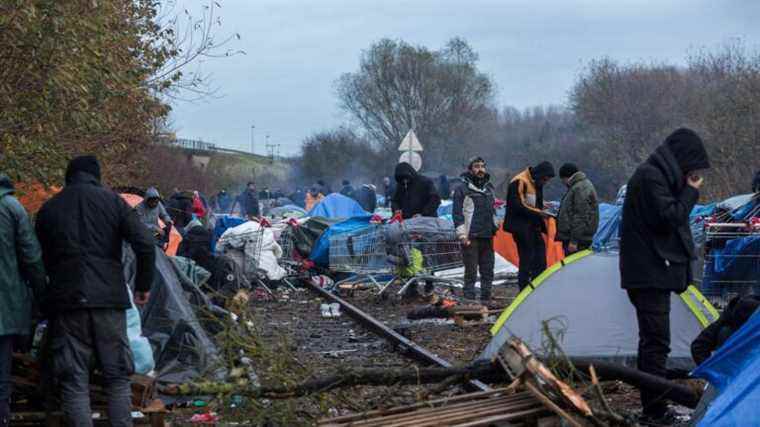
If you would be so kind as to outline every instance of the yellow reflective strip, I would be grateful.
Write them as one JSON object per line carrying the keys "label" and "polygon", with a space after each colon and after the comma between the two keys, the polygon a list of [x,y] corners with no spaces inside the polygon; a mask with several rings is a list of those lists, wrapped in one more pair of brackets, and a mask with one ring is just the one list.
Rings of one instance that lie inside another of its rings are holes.
{"label": "yellow reflective strip", "polygon": [[584,250],[566,258],[561,262],[556,263],[548,268],[532,281],[531,285],[522,290],[515,299],[501,314],[490,330],[492,335],[496,335],[505,323],[513,313],[525,300],[532,291],[543,283],[546,279],[566,265],[568,265],[592,254],[592,250]]}
{"label": "yellow reflective strip", "polygon": [[688,291],[705,307],[708,312],[713,318],[713,320],[717,320],[720,316],[720,314],[710,302],[693,284],[688,287]]}
{"label": "yellow reflective strip", "polygon": [[679,295],[683,301],[692,312],[700,323],[703,328],[707,327],[710,323],[701,310],[697,307],[695,302],[691,298],[688,292],[684,292]]}
{"label": "yellow reflective strip", "polygon": [[490,330],[492,335],[496,335],[504,324],[512,314],[534,289],[529,286],[522,290],[512,302],[501,314],[495,323]]}

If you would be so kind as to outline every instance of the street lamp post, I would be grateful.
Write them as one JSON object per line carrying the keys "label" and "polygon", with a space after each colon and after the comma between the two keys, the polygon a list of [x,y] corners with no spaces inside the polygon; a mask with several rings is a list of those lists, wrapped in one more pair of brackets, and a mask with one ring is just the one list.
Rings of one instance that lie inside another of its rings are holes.
{"label": "street lamp post", "polygon": [[254,145],[253,132],[256,128],[256,126],[252,125],[251,126],[251,154],[256,154],[256,146]]}

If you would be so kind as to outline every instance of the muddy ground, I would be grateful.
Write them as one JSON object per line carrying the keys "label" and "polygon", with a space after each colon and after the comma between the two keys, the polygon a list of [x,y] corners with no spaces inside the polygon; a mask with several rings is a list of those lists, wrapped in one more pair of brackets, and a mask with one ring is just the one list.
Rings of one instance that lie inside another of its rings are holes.
{"label": "muddy ground", "polygon": [[[325,302],[307,289],[287,292],[283,301],[252,301],[251,306],[257,320],[266,324],[261,329],[261,339],[266,345],[275,346],[287,342],[289,351],[310,374],[300,380],[332,374],[348,368],[364,368],[425,366],[404,355],[386,341],[359,325],[344,313],[338,317],[323,317],[320,307]],[[431,319],[411,321],[406,318],[411,310],[428,304],[426,299],[407,300],[393,298],[380,300],[373,291],[363,290],[341,295],[348,301],[442,358],[454,364],[468,363],[481,352],[491,338],[489,329],[497,316],[491,316],[488,322],[469,322],[461,327],[450,320]],[[400,386],[372,387],[366,386],[347,388],[326,393],[318,404],[312,399],[294,399],[288,407],[294,410],[295,416],[286,423],[308,425],[327,415],[335,416],[349,413],[409,404],[422,400],[465,392],[457,386],[433,393],[435,386]],[[602,385],[613,409],[632,416],[638,409],[638,392],[634,388],[618,382],[607,382]],[[494,307],[506,307],[518,291],[513,285],[494,288]],[[231,420],[244,418],[241,412],[218,407],[222,417]],[[280,425],[283,421],[273,421],[272,425]]]}

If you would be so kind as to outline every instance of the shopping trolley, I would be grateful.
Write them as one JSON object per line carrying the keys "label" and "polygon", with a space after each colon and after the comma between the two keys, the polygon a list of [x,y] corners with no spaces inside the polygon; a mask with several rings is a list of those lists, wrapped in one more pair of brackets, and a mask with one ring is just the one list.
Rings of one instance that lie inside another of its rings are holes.
{"label": "shopping trolley", "polygon": [[705,251],[704,272],[702,284],[702,292],[716,306],[725,307],[730,299],[736,296],[742,296],[752,293],[756,294],[760,293],[760,217],[760,205],[757,194],[738,218],[729,212],[718,213],[705,224]]}
{"label": "shopping trolley", "polygon": [[264,226],[259,226],[258,228],[244,233],[240,233],[232,236],[223,235],[217,244],[217,252],[228,257],[240,267],[247,281],[253,285],[258,286],[265,290],[272,298],[276,298],[275,295],[265,282],[266,271],[260,268],[260,263],[264,239],[264,234],[266,230]]}
{"label": "shopping trolley", "polygon": [[396,279],[393,273],[394,267],[388,260],[389,252],[386,242],[385,226],[381,224],[370,224],[368,227],[356,230],[333,234],[329,240],[329,251],[328,255],[330,270],[337,273],[349,273],[353,275],[349,278],[335,283],[336,288],[345,282],[362,283],[367,283],[382,291]]}
{"label": "shopping trolley", "polygon": [[[453,228],[431,227],[425,224],[416,224],[412,221],[400,221],[397,226],[400,231],[401,240],[390,248],[396,249],[397,275],[403,280],[403,284],[397,293],[402,296],[410,286],[419,282],[433,283],[450,287],[462,287],[463,279],[448,277],[442,277],[438,274],[448,270],[463,268],[464,264],[461,243]],[[393,223],[388,227],[394,227]],[[382,288],[381,293],[386,290]]]}

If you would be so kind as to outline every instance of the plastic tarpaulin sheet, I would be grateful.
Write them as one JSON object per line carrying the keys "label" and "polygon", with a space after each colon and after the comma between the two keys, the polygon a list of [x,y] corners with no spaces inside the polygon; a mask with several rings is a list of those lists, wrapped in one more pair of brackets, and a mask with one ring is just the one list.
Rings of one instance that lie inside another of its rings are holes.
{"label": "plastic tarpaulin sheet", "polygon": [[283,254],[282,249],[276,241],[272,229],[264,227],[254,221],[249,221],[228,230],[217,240],[216,253],[230,256],[246,273],[257,273],[256,269],[264,271],[269,280],[280,280],[288,273],[279,265],[278,260]]}
{"label": "plastic tarpaulin sheet", "polygon": [[595,251],[614,250],[619,249],[619,229],[622,218],[622,205],[603,203],[599,205],[599,226],[593,240],[592,246]]}
{"label": "plastic tarpaulin sheet", "polygon": [[368,215],[362,208],[355,200],[337,193],[333,193],[326,197],[312,208],[306,215],[312,217],[318,216],[330,218],[349,218]]}
{"label": "plastic tarpaulin sheet", "polygon": [[134,303],[131,289],[127,286],[129,295],[131,307],[126,312],[127,334],[130,348],[133,354],[134,366],[136,373],[145,375],[155,368],[155,363],[151,346],[149,340],[142,335],[142,326],[140,317],[140,313]]}
{"label": "plastic tarpaulin sheet", "polygon": [[694,377],[705,379],[718,389],[718,394],[710,404],[703,418],[698,422],[697,426],[730,426],[757,425],[760,421],[760,311],[756,311],[746,324],[729,338],[713,355],[693,372]]}
{"label": "plastic tarpaulin sheet", "polygon": [[272,217],[291,218],[300,218],[305,216],[306,212],[304,209],[292,204],[283,206],[272,208],[269,213]]}
{"label": "plastic tarpaulin sheet", "polygon": [[[147,304],[140,309],[143,335],[149,339],[153,352],[157,382],[178,384],[188,382],[203,374],[216,372],[219,357],[217,348],[202,324],[197,313],[201,308],[212,308],[208,300],[196,285],[187,279],[183,280],[178,275],[170,258],[157,248],[156,253],[156,276],[151,289],[151,296]],[[124,262],[125,276],[130,287],[134,287],[135,265],[135,258],[131,248],[126,247],[124,253]]]}
{"label": "plastic tarpaulin sheet", "polygon": [[329,267],[329,257],[330,235],[341,233],[355,231],[361,229],[368,228],[372,217],[368,215],[356,217],[344,221],[338,222],[332,225],[324,231],[316,242],[310,254],[309,258],[318,266],[325,267]]}
{"label": "plastic tarpaulin sheet", "polygon": [[247,221],[240,217],[229,215],[223,214],[225,215],[216,215],[216,221],[214,227],[212,239],[212,252],[217,244],[216,243],[226,230],[237,226],[242,224]]}

